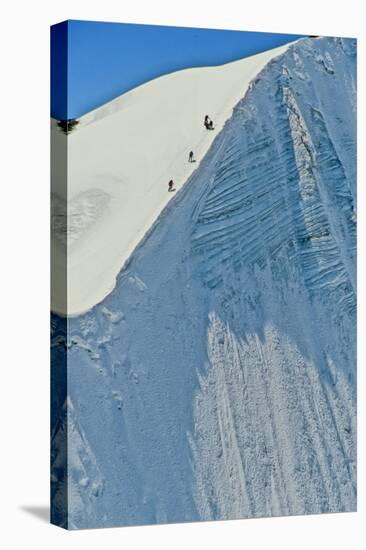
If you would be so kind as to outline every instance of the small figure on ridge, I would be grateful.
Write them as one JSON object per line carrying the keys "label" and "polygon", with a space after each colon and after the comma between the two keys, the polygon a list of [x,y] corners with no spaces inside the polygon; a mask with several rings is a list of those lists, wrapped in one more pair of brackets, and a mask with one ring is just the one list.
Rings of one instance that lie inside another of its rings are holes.
{"label": "small figure on ridge", "polygon": [[204,119],[204,125],[207,130],[214,130],[213,122],[207,114]]}

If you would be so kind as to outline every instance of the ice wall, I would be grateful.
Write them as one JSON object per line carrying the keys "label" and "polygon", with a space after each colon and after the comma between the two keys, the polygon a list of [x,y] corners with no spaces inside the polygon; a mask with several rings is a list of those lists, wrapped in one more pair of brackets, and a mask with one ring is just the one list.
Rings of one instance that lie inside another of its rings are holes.
{"label": "ice wall", "polygon": [[[67,357],[67,384],[67,413],[64,399],[55,394],[53,433],[55,495],[66,472],[60,466],[59,440],[67,433],[68,520],[58,499],[55,521],[73,528],[343,511],[356,510],[356,350],[355,346],[356,196],[356,45],[354,39],[303,39],[270,63],[257,77],[194,174],[166,208],[120,274],[114,292],[85,315],[66,321],[54,316],[54,353]],[[61,375],[54,361],[54,379]]]}

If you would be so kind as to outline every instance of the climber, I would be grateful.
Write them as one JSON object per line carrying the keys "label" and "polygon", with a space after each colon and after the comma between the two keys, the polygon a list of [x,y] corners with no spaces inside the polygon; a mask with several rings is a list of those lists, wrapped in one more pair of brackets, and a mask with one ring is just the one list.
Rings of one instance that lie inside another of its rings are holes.
{"label": "climber", "polygon": [[191,162],[195,162],[194,158],[194,154],[192,150],[191,152],[190,150],[188,162],[193,163]]}
{"label": "climber", "polygon": [[173,180],[170,180],[168,184],[168,192],[172,192],[174,190],[173,187],[174,183]]}
{"label": "climber", "polygon": [[207,130],[214,130],[213,123],[213,122],[207,114],[204,119],[204,125]]}

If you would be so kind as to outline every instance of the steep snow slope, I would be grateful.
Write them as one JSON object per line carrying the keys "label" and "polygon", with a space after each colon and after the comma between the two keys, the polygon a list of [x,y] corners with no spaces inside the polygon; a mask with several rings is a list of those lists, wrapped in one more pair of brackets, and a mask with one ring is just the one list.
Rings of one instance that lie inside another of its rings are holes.
{"label": "steep snow slope", "polygon": [[356,49],[353,39],[303,39],[265,67],[243,98],[197,170],[167,206],[120,273],[114,291],[85,315],[67,320],[54,316],[55,381],[68,369],[69,428],[62,413],[67,388],[54,405],[54,488],[66,476],[58,441],[68,434],[69,499],[60,497],[53,517],[67,525],[64,506],[68,507],[70,528],[327,512],[356,510],[356,495],[355,200]]}
{"label": "steep snow slope", "polygon": [[[62,153],[67,141],[67,197],[54,194],[54,258],[62,267],[66,262],[68,271],[67,309],[65,305],[64,285],[60,284],[61,293],[53,295],[52,308],[55,312],[72,315],[86,311],[104,298],[115,285],[115,279],[123,264],[174,194],[167,192],[169,179],[173,179],[176,191],[181,187],[199,163],[227,119],[231,116],[233,108],[244,94],[250,81],[270,59],[285,51],[288,46],[283,46],[222,66],[183,70],[158,78],[135,89],[82,117],[77,128],[66,137],[53,120],[52,135],[55,150]],[[206,113],[214,119],[215,131],[207,131],[202,124]],[[193,149],[197,163],[188,163],[188,154]],[[66,248],[65,215],[67,199],[67,262],[65,258]],[[55,161],[55,181],[61,169]]]}

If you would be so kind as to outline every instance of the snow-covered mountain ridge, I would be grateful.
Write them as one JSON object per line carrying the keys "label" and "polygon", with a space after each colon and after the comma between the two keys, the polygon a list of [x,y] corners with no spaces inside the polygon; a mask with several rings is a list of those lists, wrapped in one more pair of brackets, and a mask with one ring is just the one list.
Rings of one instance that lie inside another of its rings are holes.
{"label": "snow-covered mountain ridge", "polygon": [[[55,505],[52,513],[71,528],[344,511],[356,510],[356,226],[356,47],[354,39],[303,39],[268,64],[252,84],[198,168],[172,200],[129,259],[110,295],[86,314],[67,320],[54,316],[53,327],[55,382],[67,363],[68,425],[65,413],[66,386],[55,399],[53,433]],[[68,439],[68,521],[65,517],[64,470],[59,449],[66,432]]]}
{"label": "snow-covered mountain ridge", "polygon": [[[197,169],[212,143],[253,79],[263,68],[269,60],[286,51],[288,46],[284,45],[225,65],[187,69],[159,77],[126,93],[82,117],[75,128],[66,136],[53,119],[51,135],[54,154],[52,165],[53,273],[52,311],[65,315],[75,315],[83,313],[102,300],[114,287],[117,275],[133,251],[173,196],[185,183],[193,171]],[[206,130],[203,123],[206,113],[214,120],[214,130]],[[67,297],[62,279],[65,265],[67,265]],[[168,193],[168,183],[172,179],[174,183],[174,193]],[[194,162],[188,162],[190,150],[194,152]],[[67,178],[61,178],[67,164]]]}

